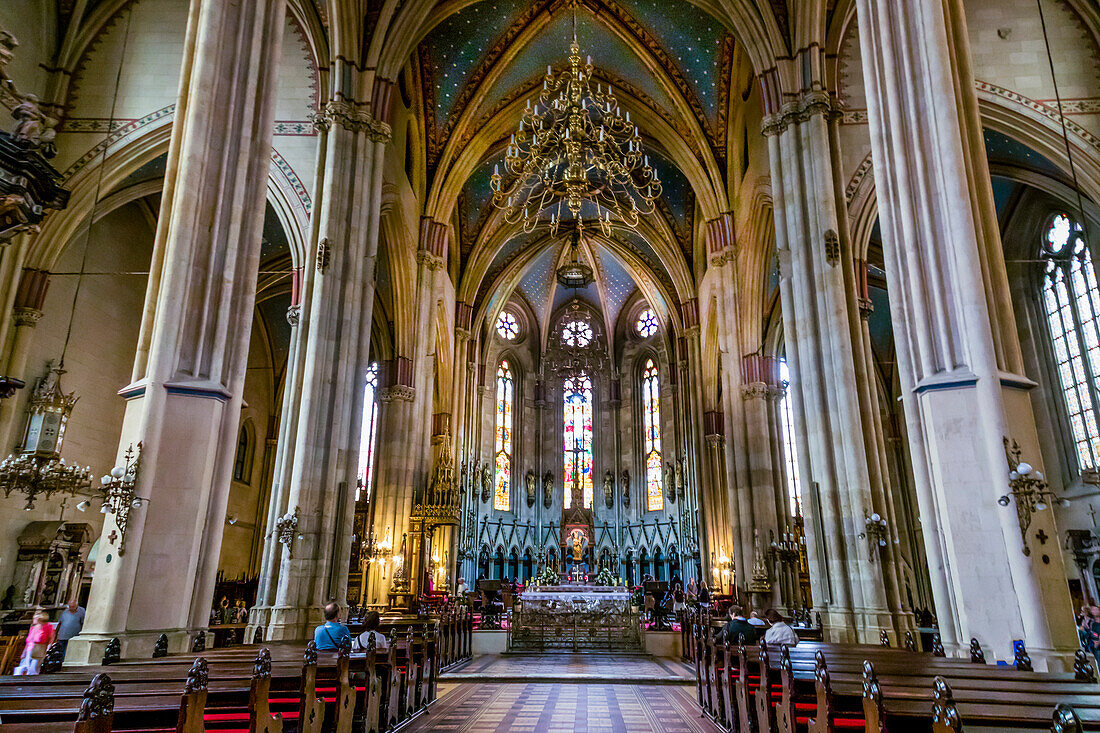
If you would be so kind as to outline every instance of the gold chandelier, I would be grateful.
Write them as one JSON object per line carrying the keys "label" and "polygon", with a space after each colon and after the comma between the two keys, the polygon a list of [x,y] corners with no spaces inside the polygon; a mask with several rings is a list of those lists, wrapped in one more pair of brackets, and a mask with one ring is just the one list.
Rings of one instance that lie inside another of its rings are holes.
{"label": "gold chandelier", "polygon": [[28,406],[28,420],[20,451],[5,458],[0,464],[0,489],[6,497],[18,492],[25,496],[25,510],[32,511],[38,498],[48,499],[55,494],[84,495],[90,492],[92,481],[91,468],[66,463],[60,455],[66,426],[73,408],[78,398],[73,393],[65,394],[59,385],[64,369],[52,367],[35,389]]}
{"label": "gold chandelier", "polygon": [[608,236],[614,221],[636,228],[640,216],[654,212],[654,203],[661,193],[661,183],[642,148],[639,130],[621,110],[610,85],[592,84],[594,71],[590,55],[584,65],[576,38],[576,19],[574,7],[574,29],[569,58],[569,68],[557,75],[548,66],[542,89],[534,103],[529,99],[517,132],[511,136],[504,163],[504,176],[497,165],[491,178],[494,205],[503,210],[506,223],[521,224],[525,233],[543,224],[553,233],[567,216],[578,233],[584,230],[584,219],[595,220]]}

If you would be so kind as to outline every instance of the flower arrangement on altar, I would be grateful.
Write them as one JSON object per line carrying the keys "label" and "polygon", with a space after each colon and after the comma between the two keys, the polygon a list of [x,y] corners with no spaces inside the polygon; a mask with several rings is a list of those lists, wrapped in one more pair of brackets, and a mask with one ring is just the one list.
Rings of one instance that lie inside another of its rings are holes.
{"label": "flower arrangement on altar", "polygon": [[596,578],[596,584],[602,586],[612,586],[617,585],[616,579],[608,567],[604,566],[599,571]]}
{"label": "flower arrangement on altar", "polygon": [[547,563],[536,577],[534,581],[537,586],[547,586],[558,585],[559,580],[557,571],[553,568],[551,564]]}

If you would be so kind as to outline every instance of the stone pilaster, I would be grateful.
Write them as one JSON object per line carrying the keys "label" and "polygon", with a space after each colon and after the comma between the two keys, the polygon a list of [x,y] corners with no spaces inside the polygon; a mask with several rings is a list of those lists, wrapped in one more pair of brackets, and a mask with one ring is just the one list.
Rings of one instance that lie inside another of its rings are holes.
{"label": "stone pilaster", "polygon": [[1024,639],[1037,666],[1063,667],[1077,645],[1060,547],[1050,510],[1038,511],[1027,533],[1033,552],[1025,557],[1015,509],[996,503],[1009,487],[1004,438],[1020,442],[1025,460],[1038,466],[1041,456],[1015,324],[984,147],[962,1],[899,4],[888,0],[857,0],[876,185],[900,377],[921,520],[944,647],[961,655],[971,637],[979,638],[988,656],[1011,659],[1013,639]]}
{"label": "stone pilaster", "polygon": [[821,608],[829,639],[874,643],[884,629],[896,635],[912,627],[912,616],[900,609],[892,547],[880,551],[865,540],[865,516],[874,513],[890,518],[885,501],[884,478],[877,468],[875,438],[863,419],[877,409],[865,386],[866,376],[856,367],[862,344],[850,243],[843,212],[844,200],[836,172],[838,149],[831,137],[827,117],[832,110],[831,100],[823,92],[807,92],[764,120],[764,131],[769,140],[786,353],[791,368],[794,416],[800,438],[799,465],[806,506],[808,547],[815,587],[814,600]]}
{"label": "stone pilaster", "polygon": [[107,517],[83,633],[69,643],[67,662],[80,664],[97,661],[110,637],[120,637],[123,657],[148,658],[158,634],[167,633],[170,651],[183,652],[193,634],[207,625],[218,563],[236,441],[254,305],[266,191],[264,185],[269,167],[276,81],[285,19],[284,0],[231,3],[191,0],[182,72],[148,293],[132,383],[120,392],[127,400],[119,456],[133,443],[142,442],[142,463],[135,493],[147,499],[143,507],[130,512],[124,552],[114,514]]}
{"label": "stone pilaster", "polygon": [[304,364],[294,449],[290,460],[286,512],[300,511],[299,540],[276,551],[281,555],[275,600],[270,612],[267,639],[301,639],[320,618],[320,609],[329,600],[345,605],[363,410],[364,385],[369,364],[370,335],[381,206],[381,186],[385,144],[389,141],[388,104],[390,83],[376,79],[370,103],[361,103],[339,94],[326,105],[319,122],[327,128],[324,192],[317,209],[319,227],[308,267],[313,268],[304,338]]}

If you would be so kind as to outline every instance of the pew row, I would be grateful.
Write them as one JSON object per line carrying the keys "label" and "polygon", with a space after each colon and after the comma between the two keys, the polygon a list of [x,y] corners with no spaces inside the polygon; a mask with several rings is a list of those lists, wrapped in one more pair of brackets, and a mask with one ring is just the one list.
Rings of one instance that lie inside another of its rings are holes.
{"label": "pew row", "polygon": [[1013,667],[987,665],[906,650],[804,642],[793,648],[733,645],[721,640],[713,627],[698,625],[693,639],[698,701],[703,712],[725,730],[765,733],[830,733],[834,731],[964,731],[968,725],[985,730],[1013,730],[1100,731],[1100,688],[1093,663],[1083,652],[1077,655],[1074,673],[1052,674],[1034,672],[1022,648]]}

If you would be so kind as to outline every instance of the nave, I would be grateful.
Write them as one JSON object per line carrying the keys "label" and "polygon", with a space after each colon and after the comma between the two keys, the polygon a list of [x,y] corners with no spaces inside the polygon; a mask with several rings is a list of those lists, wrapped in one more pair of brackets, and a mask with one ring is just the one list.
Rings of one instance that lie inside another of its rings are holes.
{"label": "nave", "polygon": [[[1100,127],[1100,10],[1092,0],[0,0],[0,13],[0,189],[0,717],[5,725],[81,731],[270,730],[352,731],[412,728],[796,731],[997,730],[1097,729],[1095,665],[1100,653]],[[387,649],[335,650],[354,631]],[[762,629],[795,648],[756,642]]]}

